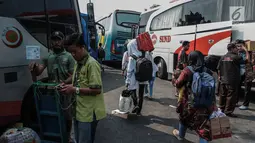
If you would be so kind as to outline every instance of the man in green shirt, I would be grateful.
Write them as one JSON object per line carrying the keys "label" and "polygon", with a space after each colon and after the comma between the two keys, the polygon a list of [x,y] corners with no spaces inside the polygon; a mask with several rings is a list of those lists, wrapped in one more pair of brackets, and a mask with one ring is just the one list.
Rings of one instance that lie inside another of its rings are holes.
{"label": "man in green shirt", "polygon": [[74,122],[74,126],[75,136],[77,143],[93,143],[94,141],[96,129],[98,121],[106,117],[106,113],[104,101],[102,84],[100,64],[93,58],[89,55],[83,39],[83,36],[79,34],[74,34],[67,38],[66,42],[66,46],[68,46],[68,50],[72,55],[77,62],[74,68],[74,73],[73,80],[72,84],[67,85],[63,85],[63,88],[59,91],[68,95],[72,94],[76,94],[76,103],[74,107],[74,113],[75,111],[74,118],[75,118]]}
{"label": "man in green shirt", "polygon": [[[63,45],[64,35],[62,32],[57,31],[52,33],[51,38],[51,52],[48,56],[43,58],[42,63],[38,64],[34,62],[30,63],[29,66],[32,76],[37,76],[41,75],[43,71],[47,68],[48,76],[49,77],[48,81],[49,83],[56,82],[58,83],[62,82],[67,83],[71,83],[72,75],[74,67],[75,61],[70,53],[66,52]],[[62,109],[63,107],[65,117],[67,121],[66,122],[68,134],[70,135],[72,124],[71,108],[69,108],[70,104],[72,103],[71,98],[71,96],[63,96],[61,100],[63,104],[62,105]]]}

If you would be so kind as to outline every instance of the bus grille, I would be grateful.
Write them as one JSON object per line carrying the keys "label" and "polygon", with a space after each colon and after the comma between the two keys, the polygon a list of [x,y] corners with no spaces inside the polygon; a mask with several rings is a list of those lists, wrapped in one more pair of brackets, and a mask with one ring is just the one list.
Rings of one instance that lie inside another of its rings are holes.
{"label": "bus grille", "polygon": [[130,38],[131,37],[131,33],[129,32],[125,32],[117,31],[117,37],[125,37]]}

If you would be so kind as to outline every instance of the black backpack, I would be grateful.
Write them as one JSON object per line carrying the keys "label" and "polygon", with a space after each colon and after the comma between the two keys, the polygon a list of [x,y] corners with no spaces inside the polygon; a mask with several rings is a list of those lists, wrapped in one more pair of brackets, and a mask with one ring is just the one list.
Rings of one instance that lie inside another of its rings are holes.
{"label": "black backpack", "polygon": [[105,58],[105,52],[103,48],[102,47],[98,49],[98,58],[102,59]]}
{"label": "black backpack", "polygon": [[136,61],[136,71],[135,76],[137,81],[141,82],[150,81],[152,79],[152,75],[153,69],[152,62],[146,58],[144,57],[137,57],[133,55],[132,56]]}

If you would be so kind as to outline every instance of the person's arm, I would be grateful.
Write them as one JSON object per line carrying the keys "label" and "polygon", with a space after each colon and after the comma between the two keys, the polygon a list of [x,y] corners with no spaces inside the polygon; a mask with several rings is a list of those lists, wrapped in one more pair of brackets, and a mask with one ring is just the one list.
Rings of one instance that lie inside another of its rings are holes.
{"label": "person's arm", "polygon": [[246,56],[245,64],[246,63],[250,63],[250,56],[249,52],[246,47],[242,47],[245,52]]}
{"label": "person's arm", "polygon": [[37,76],[41,75],[44,70],[47,66],[47,59],[43,59],[41,63],[40,64],[33,62],[29,64],[29,68],[33,76],[35,76],[33,75]]}
{"label": "person's arm", "polygon": [[135,62],[133,58],[131,57],[129,57],[129,61],[127,67],[127,72],[126,81],[125,81],[127,85],[131,83],[131,78],[135,68]]}
{"label": "person's arm", "polygon": [[126,55],[127,57],[127,52],[124,52],[122,60],[122,70],[123,72],[126,68],[126,57],[127,59]]}
{"label": "person's arm", "polygon": [[187,69],[184,69],[181,73],[177,80],[175,82],[176,87],[179,88],[183,87],[186,83],[188,80],[188,74],[189,76],[188,71]]}
{"label": "person's arm", "polygon": [[101,93],[102,92],[101,88],[102,90],[102,83],[101,74],[101,70],[99,64],[96,62],[91,62],[88,66],[88,74],[87,72],[88,76],[89,88],[80,88],[80,95],[87,96],[95,96]]}
{"label": "person's arm", "polygon": [[220,59],[218,64],[217,69],[218,80],[220,80],[221,75],[220,72],[222,64],[223,57],[220,58],[222,59]]}

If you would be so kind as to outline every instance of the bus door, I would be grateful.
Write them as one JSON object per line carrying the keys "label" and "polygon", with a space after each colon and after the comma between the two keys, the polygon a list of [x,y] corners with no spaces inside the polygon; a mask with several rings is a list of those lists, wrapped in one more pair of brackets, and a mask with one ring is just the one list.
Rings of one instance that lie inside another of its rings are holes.
{"label": "bus door", "polygon": [[232,23],[231,21],[228,21],[224,22],[218,22],[212,23],[198,24],[196,30],[196,36],[195,45],[195,50],[199,50],[200,51],[205,55],[225,55],[223,54],[227,53],[227,44],[230,43],[231,39],[232,29]]}

